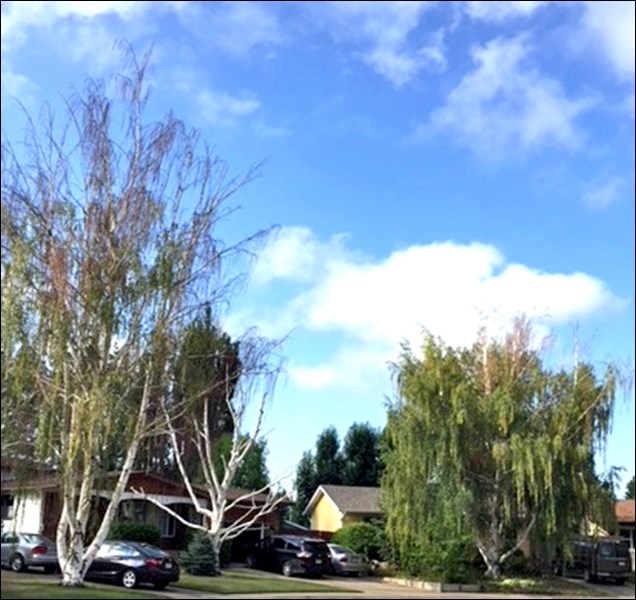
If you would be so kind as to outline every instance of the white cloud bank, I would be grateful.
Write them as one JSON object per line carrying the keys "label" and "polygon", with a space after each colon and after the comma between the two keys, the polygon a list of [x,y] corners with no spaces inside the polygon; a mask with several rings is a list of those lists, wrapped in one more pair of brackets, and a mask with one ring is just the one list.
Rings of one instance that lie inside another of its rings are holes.
{"label": "white cloud bank", "polygon": [[280,335],[295,327],[316,334],[329,332],[342,335],[343,344],[332,360],[322,364],[290,364],[290,378],[298,385],[314,390],[339,385],[361,388],[379,373],[386,380],[386,363],[396,357],[400,342],[405,340],[417,347],[423,327],[454,345],[469,345],[486,318],[493,333],[505,327],[520,313],[537,318],[547,325],[569,323],[599,311],[619,308],[625,303],[613,295],[602,281],[584,273],[549,273],[507,260],[494,246],[479,243],[461,244],[448,241],[407,247],[379,260],[366,260],[346,250],[341,235],[322,243],[305,227],[285,228],[261,253],[254,273],[259,286],[293,280],[301,288],[287,303],[267,310],[256,309],[244,317],[258,324],[267,334]]}

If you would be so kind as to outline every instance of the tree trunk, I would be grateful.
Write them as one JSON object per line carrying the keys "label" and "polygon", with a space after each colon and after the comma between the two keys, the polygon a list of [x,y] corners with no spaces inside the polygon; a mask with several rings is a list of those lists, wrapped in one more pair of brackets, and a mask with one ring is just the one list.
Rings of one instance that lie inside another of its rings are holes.
{"label": "tree trunk", "polygon": [[220,538],[216,536],[212,536],[213,548],[213,556],[214,560],[213,569],[213,576],[217,576],[221,574],[220,554],[221,550],[221,546],[222,544]]}

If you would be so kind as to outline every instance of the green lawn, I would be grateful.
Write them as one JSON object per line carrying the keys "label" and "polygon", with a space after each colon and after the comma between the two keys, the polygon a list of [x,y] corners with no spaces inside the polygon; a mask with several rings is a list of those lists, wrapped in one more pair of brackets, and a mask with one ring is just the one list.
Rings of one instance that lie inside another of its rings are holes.
{"label": "green lawn", "polygon": [[292,578],[288,579],[276,578],[261,574],[254,574],[230,571],[225,571],[220,577],[193,576],[183,572],[181,574],[180,580],[176,587],[221,594],[293,593],[325,592],[342,593],[343,589],[322,585],[309,581]]}
{"label": "green lawn", "polygon": [[[590,596],[590,590],[584,586],[577,583],[560,578],[547,577],[545,578],[508,578],[495,582],[485,582],[483,588],[485,592],[496,593],[504,593],[537,594],[553,596],[561,596],[570,598]],[[602,592],[593,592],[598,595],[602,595]]]}
{"label": "green lawn", "polygon": [[0,595],[1,599],[45,599],[85,599],[89,600],[96,599],[140,599],[157,598],[157,595],[145,594],[141,591],[131,592],[115,586],[97,586],[90,584],[83,588],[69,588],[61,587],[55,577],[45,578],[35,573],[17,574],[3,571]]}

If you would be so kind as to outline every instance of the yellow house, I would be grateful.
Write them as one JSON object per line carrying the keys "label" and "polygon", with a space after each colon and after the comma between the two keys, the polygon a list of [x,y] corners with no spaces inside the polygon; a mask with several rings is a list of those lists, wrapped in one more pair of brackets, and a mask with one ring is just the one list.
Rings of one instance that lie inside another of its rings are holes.
{"label": "yellow house", "polygon": [[312,531],[334,533],[346,525],[383,517],[383,512],[380,507],[380,489],[372,487],[363,487],[328,485],[320,485],[306,507],[304,513],[310,517]]}

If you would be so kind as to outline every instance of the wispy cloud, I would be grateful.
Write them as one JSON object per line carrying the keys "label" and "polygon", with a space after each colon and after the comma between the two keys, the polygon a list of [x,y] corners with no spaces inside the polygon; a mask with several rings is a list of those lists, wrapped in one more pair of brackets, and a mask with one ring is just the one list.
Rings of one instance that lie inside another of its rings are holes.
{"label": "wispy cloud", "polygon": [[546,145],[573,147],[579,145],[581,137],[575,123],[578,116],[593,106],[595,100],[589,97],[569,98],[558,81],[545,76],[529,64],[528,57],[530,50],[523,36],[512,39],[498,38],[472,50],[472,56],[475,66],[448,95],[445,104],[432,112],[428,123],[418,128],[415,137],[420,139],[443,133],[453,135],[458,142],[471,148],[482,157],[493,159],[500,158],[511,148],[523,151]]}
{"label": "wispy cloud", "polygon": [[196,99],[198,107],[203,118],[212,124],[224,126],[235,125],[239,119],[252,115],[261,108],[260,102],[253,94],[246,92],[239,95],[232,95],[223,91],[207,90],[203,90],[197,93]]}
{"label": "wispy cloud", "polygon": [[603,57],[613,69],[620,78],[633,82],[635,74],[636,34],[636,3],[632,1],[607,1],[601,2],[592,1],[584,3],[583,22],[583,39],[586,48],[592,49],[595,54]]}
{"label": "wispy cloud", "polygon": [[470,344],[486,315],[494,331],[508,326],[512,318],[520,313],[539,318],[550,325],[567,323],[599,311],[620,308],[625,303],[613,295],[602,281],[584,273],[549,273],[521,264],[507,261],[497,248],[486,244],[461,244],[446,242],[410,246],[378,260],[369,260],[344,247],[340,235],[323,243],[306,228],[283,228],[279,237],[261,255],[266,261],[255,274],[259,284],[292,281],[298,286],[288,302],[276,307],[254,306],[246,319],[263,327],[268,334],[281,335],[293,327],[315,335],[340,334],[345,343],[329,362],[314,364],[291,364],[290,375],[295,384],[315,389],[347,384],[361,386],[378,372],[386,375],[386,362],[395,358],[401,340],[407,340],[417,347],[422,326],[456,346]]}
{"label": "wispy cloud", "polygon": [[613,177],[602,181],[598,181],[590,185],[587,190],[583,193],[583,201],[590,209],[597,210],[604,210],[613,204],[620,200],[621,194],[624,190],[626,186],[626,182],[623,178]]}
{"label": "wispy cloud", "polygon": [[345,41],[354,45],[355,53],[378,73],[387,79],[397,87],[405,86],[425,67],[446,68],[443,29],[426,34],[425,38],[417,41],[413,39],[424,12],[437,3],[431,2],[355,2],[340,1],[328,3],[314,9],[335,41]]}
{"label": "wispy cloud", "polygon": [[465,12],[472,18],[487,21],[499,23],[512,18],[528,17],[541,7],[550,3],[543,1],[505,1],[487,0],[485,1],[468,1],[463,3]]}

